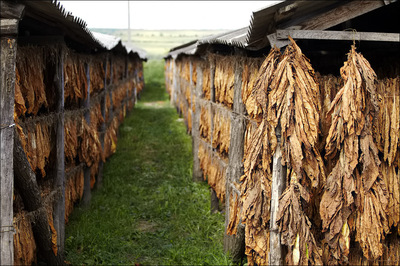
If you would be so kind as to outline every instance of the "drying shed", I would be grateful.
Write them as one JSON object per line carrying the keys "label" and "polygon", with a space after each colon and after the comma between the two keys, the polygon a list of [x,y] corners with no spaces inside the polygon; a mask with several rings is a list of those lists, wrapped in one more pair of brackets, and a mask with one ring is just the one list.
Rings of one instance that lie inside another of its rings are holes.
{"label": "drying shed", "polygon": [[144,87],[143,62],[147,60],[145,52],[135,47],[129,47],[119,39],[112,36],[91,32],[84,21],[71,15],[56,1],[10,1],[0,1],[1,74],[0,101],[0,141],[1,155],[0,166],[1,210],[0,265],[47,263],[51,265],[64,264],[64,227],[76,202],[83,201],[86,205],[90,200],[91,189],[96,185],[100,186],[103,164],[116,150],[118,128],[126,115],[134,106],[138,95]]}
{"label": "drying shed", "polygon": [[396,265],[400,263],[400,138],[400,29],[397,17],[400,11],[399,1],[283,1],[275,5],[254,12],[248,27],[201,39],[173,48],[165,58],[165,81],[171,102],[182,115],[193,140],[193,180],[207,180],[212,190],[211,203],[214,210],[222,205],[225,209],[226,221],[225,249],[239,262],[246,255],[249,265],[349,264],[354,265],[369,264]]}

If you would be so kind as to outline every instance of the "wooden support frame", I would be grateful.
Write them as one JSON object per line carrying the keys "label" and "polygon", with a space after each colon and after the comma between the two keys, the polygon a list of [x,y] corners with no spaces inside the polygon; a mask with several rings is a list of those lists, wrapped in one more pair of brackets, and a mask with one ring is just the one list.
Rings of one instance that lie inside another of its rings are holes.
{"label": "wooden support frame", "polygon": [[59,53],[56,60],[56,73],[54,79],[55,86],[58,98],[57,109],[58,117],[56,127],[56,174],[53,185],[53,190],[60,192],[59,197],[56,197],[53,214],[54,226],[57,232],[57,246],[58,252],[62,257],[64,254],[65,230],[65,185],[66,181],[65,176],[65,157],[64,146],[65,140],[64,136],[65,132],[64,129],[65,125],[64,106],[64,59],[65,53],[62,45],[59,49]]}
{"label": "wooden support frame", "polygon": [[338,31],[312,30],[276,30],[276,40],[287,40],[289,36],[295,39],[301,39],[324,40],[328,40],[353,41],[351,40],[360,41],[369,41],[392,42],[400,42],[400,34],[398,33],[369,32]]}
{"label": "wooden support frame", "polygon": [[[90,124],[90,109],[89,111],[90,103],[90,62],[86,62],[88,63],[85,63],[85,69],[87,80],[88,87],[87,88],[87,97],[84,102],[84,107],[86,110],[84,114],[84,116],[86,123]],[[86,166],[84,170],[84,183],[83,204],[85,205],[89,205],[91,198],[90,174],[90,167]]]}
{"label": "wooden support frame", "polygon": [[[103,65],[104,72],[105,74],[103,82],[104,92],[100,102],[101,114],[103,118],[103,122],[101,124],[100,140],[103,154],[104,152],[104,146],[106,127],[106,98],[108,85],[107,82],[108,60],[108,53],[105,57]],[[102,187],[103,179],[103,161],[99,161],[99,172],[96,184],[97,189]]]}
{"label": "wooden support frame", "polygon": [[[199,60],[196,67],[197,77],[197,81],[196,85],[194,89],[195,101],[195,112],[192,119],[192,138],[193,166],[193,170],[192,175],[193,181],[199,182],[203,181],[203,173],[200,167],[200,162],[198,154],[200,139],[199,125],[200,123],[200,111],[201,109],[200,100],[202,93],[203,75],[202,68],[199,64]],[[193,105],[193,100],[192,103]]]}
{"label": "wooden support frame", "polygon": [[269,257],[268,259],[269,265],[282,265],[284,261],[282,254],[282,248],[279,230],[279,228],[276,222],[279,208],[279,199],[281,196],[285,186],[285,175],[286,177],[285,169],[281,163],[282,157],[282,153],[280,145],[281,141],[281,130],[279,126],[276,131],[277,143],[276,151],[273,156],[273,163],[272,182],[271,186],[270,221],[270,243],[269,241],[270,248]]}
{"label": "wooden support frame", "polygon": [[[245,227],[240,221],[237,227],[236,235],[228,235],[227,230],[229,223],[230,211],[230,200],[231,194],[237,194],[237,199],[240,200],[240,192],[233,189],[235,183],[239,183],[239,180],[243,173],[244,139],[246,128],[246,122],[244,118],[245,112],[245,107],[243,103],[241,95],[242,87],[242,81],[243,63],[239,61],[235,63],[234,82],[234,88],[233,111],[231,117],[231,127],[229,153],[229,160],[226,183],[225,186],[226,193],[225,218],[224,251],[230,254],[234,263],[240,264],[244,257],[245,243]],[[244,55],[242,51],[236,49],[236,55],[240,56]]]}
{"label": "wooden support frame", "polygon": [[0,67],[0,141],[0,209],[0,265],[12,265],[14,261],[13,236],[14,232],[13,221],[13,190],[14,184],[13,159],[14,119],[15,75],[16,56],[17,48],[17,43],[15,38],[8,38],[1,35],[0,48],[1,48]]}
{"label": "wooden support frame", "polygon": [[19,21],[22,17],[24,12],[25,6],[21,4],[11,2],[0,1],[0,83],[0,196],[0,265],[10,265],[14,264],[14,247],[13,204],[14,176],[14,161],[13,157],[14,141],[14,109],[15,87],[15,73],[17,46],[17,38]]}

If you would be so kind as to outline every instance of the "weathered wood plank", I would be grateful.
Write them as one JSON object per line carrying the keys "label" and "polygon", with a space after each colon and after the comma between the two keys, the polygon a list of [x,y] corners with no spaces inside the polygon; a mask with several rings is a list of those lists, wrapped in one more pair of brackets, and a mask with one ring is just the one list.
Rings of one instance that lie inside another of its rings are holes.
{"label": "weathered wood plank", "polygon": [[[231,130],[229,152],[229,159],[226,186],[226,202],[229,203],[231,194],[230,192],[235,183],[239,183],[240,176],[242,176],[243,172],[244,138],[246,126],[243,116],[245,112],[245,108],[243,104],[241,95],[243,66],[240,59],[235,65],[234,80],[234,88],[233,111],[231,114]],[[224,250],[230,254],[232,259],[235,263],[240,263],[244,256],[245,243],[244,242],[244,226],[239,223],[236,235],[228,235],[225,233],[224,238]],[[230,211],[230,204],[225,204],[225,232],[226,232],[229,223]],[[236,50],[236,55],[243,56],[241,51]],[[237,198],[241,198],[239,194]]]}
{"label": "weathered wood plank", "polygon": [[202,84],[203,80],[202,69],[198,63],[196,67],[197,75],[197,81],[194,94],[195,94],[195,112],[193,115],[192,124],[193,122],[192,129],[192,141],[193,163],[193,181],[197,181],[199,182],[203,181],[203,175],[202,171],[200,167],[200,161],[198,155],[199,146],[200,140],[200,134],[199,130],[200,118],[201,103],[200,99],[202,94]]}
{"label": "weathered wood plank", "polygon": [[314,30],[318,29],[321,30],[329,28],[347,21],[381,7],[385,5],[384,1],[369,0],[371,1],[346,1],[346,4],[340,6],[327,12],[321,14],[299,25],[304,30]]}
{"label": "weathered wood plank", "polygon": [[394,42],[400,42],[400,33],[391,33],[369,32],[363,32],[341,31],[335,31],[313,30],[277,30],[276,34],[278,40],[287,40],[289,35],[294,39],[304,39],[327,40],[346,40],[371,41]]}
{"label": "weathered wood plank", "polygon": [[[107,87],[108,87],[106,74],[104,77],[103,84],[103,89],[105,93],[103,95],[100,102],[101,114],[103,118],[103,122],[101,124],[100,140],[102,149],[102,152],[104,152],[104,143],[106,127],[106,103]],[[98,178],[96,184],[97,189],[102,187],[103,179],[103,161],[100,161],[99,165],[99,169]],[[104,71],[104,73],[107,73],[108,67],[108,55],[106,55],[104,61],[103,65]]]}
{"label": "weathered wood plank", "polygon": [[19,19],[23,16],[25,7],[23,4],[21,4],[14,2],[4,1],[0,1],[0,18],[13,19]]}
{"label": "weathered wood plank", "polygon": [[[14,134],[14,140],[11,140],[11,143],[14,143],[14,149],[9,150],[14,153],[11,157],[14,161],[15,184],[23,200],[25,209],[30,212],[33,212],[34,221],[32,221],[32,229],[37,245],[39,249],[39,253],[46,264],[51,265],[64,265],[63,255],[59,253],[55,255],[52,248],[52,235],[50,229],[46,207],[42,199],[40,189],[37,183],[35,174],[32,170],[22,146],[17,131]],[[3,263],[0,265],[12,265],[12,263]],[[14,246],[11,240],[10,246],[7,249]],[[4,250],[2,246],[2,254]]]}
{"label": "weathered wood plank", "polygon": [[[90,65],[91,64],[87,63],[85,65],[85,69],[88,87],[87,88],[87,98],[86,98],[84,103],[84,107],[86,110],[84,116],[85,120],[89,125],[90,123],[90,113],[89,109],[90,105]],[[85,205],[89,205],[91,198],[90,174],[90,167],[85,167],[84,172],[84,183],[83,204]]]}
{"label": "weathered wood plank", "polygon": [[0,265],[11,265],[14,261],[13,238],[14,229],[13,228],[13,188],[14,184],[13,161],[14,116],[15,76],[15,64],[17,48],[17,44],[15,38],[9,38],[1,37],[0,46],[1,50],[0,65],[0,133],[0,206]]}
{"label": "weathered wood plank", "polygon": [[14,35],[18,33],[18,19],[0,19],[0,36],[7,35]]}
{"label": "weathered wood plank", "polygon": [[60,197],[56,201],[54,205],[53,218],[55,228],[57,232],[57,244],[59,256],[64,256],[65,224],[65,158],[64,147],[65,143],[64,132],[65,121],[64,112],[64,52],[63,48],[60,48],[59,54],[56,60],[56,73],[54,79],[55,87],[57,91],[57,110],[58,116],[56,128],[56,176],[54,180],[53,188],[58,191],[60,191]]}
{"label": "weathered wood plank", "polygon": [[283,191],[285,184],[285,177],[284,168],[281,163],[282,156],[282,152],[280,147],[281,135],[279,127],[276,133],[278,143],[275,152],[273,156],[273,171],[272,175],[271,196],[271,201],[270,208],[271,212],[270,219],[270,247],[269,260],[268,258],[269,265],[283,265],[282,249],[281,245],[280,238],[279,228],[276,222],[279,206],[279,199]]}

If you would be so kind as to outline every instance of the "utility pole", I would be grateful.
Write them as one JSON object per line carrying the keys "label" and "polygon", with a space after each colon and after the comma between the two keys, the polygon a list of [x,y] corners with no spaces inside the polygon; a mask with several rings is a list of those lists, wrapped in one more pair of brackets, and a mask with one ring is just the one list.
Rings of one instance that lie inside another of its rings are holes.
{"label": "utility pole", "polygon": [[128,0],[128,46],[132,45],[131,44],[131,36],[130,21],[130,1]]}

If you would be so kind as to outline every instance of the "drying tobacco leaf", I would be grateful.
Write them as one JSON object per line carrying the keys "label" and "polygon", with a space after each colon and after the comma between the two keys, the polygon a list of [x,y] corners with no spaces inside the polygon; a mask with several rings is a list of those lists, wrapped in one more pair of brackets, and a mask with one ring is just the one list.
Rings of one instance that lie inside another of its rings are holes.
{"label": "drying tobacco leaf", "polygon": [[317,245],[313,234],[311,230],[312,224],[303,209],[312,205],[314,200],[310,194],[311,190],[316,190],[325,178],[323,161],[318,149],[320,100],[318,83],[311,65],[294,41],[289,37],[291,43],[286,49],[276,69],[270,84],[270,90],[268,94],[267,133],[270,144],[266,146],[268,150],[267,154],[273,154],[277,143],[275,132],[280,128],[282,137],[281,145],[282,153],[282,165],[286,165],[289,184],[280,198],[277,222],[281,236],[282,243],[288,246],[288,252],[286,260],[289,264],[322,264],[321,251]]}
{"label": "drying tobacco leaf", "polygon": [[[263,265],[268,263],[269,243],[270,195],[271,197],[271,175],[267,175],[270,162],[264,162],[263,158],[269,158],[267,154],[262,151],[266,141],[265,130],[265,120],[264,118],[254,131],[251,125],[246,129],[244,163],[244,174],[241,178],[241,196],[238,208],[242,210],[242,214],[236,218],[241,217],[243,223],[246,224],[245,231],[245,243],[246,247],[245,252],[250,266],[255,264]],[[266,117],[267,96],[266,96],[268,85],[273,73],[280,55],[279,49],[273,48],[261,66],[250,97],[258,104],[263,112],[263,117]]]}
{"label": "drying tobacco leaf", "polygon": [[25,102],[26,112],[30,114],[36,115],[41,107],[43,106],[47,108],[48,106],[45,87],[44,80],[45,58],[46,58],[45,54],[44,49],[37,47],[20,47],[17,54],[16,61],[16,68],[19,75],[16,81],[16,85],[19,87]]}
{"label": "drying tobacco leaf", "polygon": [[225,156],[229,153],[230,137],[231,125],[230,118],[224,115],[224,114],[221,110],[217,109],[216,108],[215,113],[213,119],[212,145],[213,149],[217,149],[221,156]]}
{"label": "drying tobacco leaf", "polygon": [[200,117],[199,130],[200,136],[209,142],[210,142],[211,136],[211,118],[209,110],[209,108],[204,106],[201,106]]}
{"label": "drying tobacco leaf", "polygon": [[13,219],[13,222],[15,230],[14,239],[13,238],[14,244],[14,265],[29,265],[36,264],[36,252],[37,248],[33,233],[30,219],[27,215],[28,213],[22,209],[20,212],[16,213]]}
{"label": "drying tobacco leaf", "polygon": [[356,216],[355,228],[356,232],[356,240],[360,243],[364,256],[368,259],[376,259],[382,255],[382,242],[387,229],[387,206],[388,198],[386,185],[382,180],[379,167],[380,163],[378,151],[372,136],[372,124],[376,116],[378,109],[376,90],[376,75],[365,58],[360,54],[356,53],[354,44],[348,55],[348,59],[340,71],[344,84],[337,94],[328,113],[328,117],[332,122],[326,142],[326,157],[332,159],[338,155],[337,163],[328,177],[326,183],[320,206],[320,211],[325,239],[329,246],[333,261],[329,263],[344,263],[348,261],[349,247],[341,243],[349,243],[350,232],[346,233],[350,215],[355,212]]}
{"label": "drying tobacco leaf", "polygon": [[99,160],[105,161],[105,159],[97,131],[89,126],[86,122],[82,116],[82,129],[80,137],[81,138],[80,149],[78,152],[80,161],[85,162],[88,167],[90,167],[96,162],[101,161]]}
{"label": "drying tobacco leaf", "polygon": [[70,118],[72,119],[66,119],[64,127],[65,142],[64,143],[64,151],[66,160],[70,162],[73,162],[78,153],[78,124],[76,120],[77,119]]}
{"label": "drying tobacco leaf", "polygon": [[25,105],[25,101],[22,94],[20,87],[20,80],[21,78],[19,74],[18,68],[16,68],[15,71],[16,71],[15,90],[15,96],[14,105],[15,109],[14,114],[14,120],[22,115],[24,115],[27,110]]}
{"label": "drying tobacco leaf", "polygon": [[229,222],[226,230],[228,235],[236,235],[238,224],[239,226],[240,217],[238,217],[239,213],[238,202],[239,204],[239,198],[238,194],[231,191],[229,198]]}
{"label": "drying tobacco leaf", "polygon": [[322,254],[311,231],[312,224],[310,220],[304,212],[301,201],[310,202],[310,194],[298,181],[295,171],[291,171],[290,184],[281,196],[279,203],[279,210],[277,216],[277,222],[279,226],[281,234],[281,243],[289,247],[285,262],[289,265],[318,265],[322,264]]}
{"label": "drying tobacco leaf", "polygon": [[258,122],[260,122],[262,118],[262,108],[256,101],[255,97],[252,96],[253,89],[258,76],[258,71],[260,67],[259,60],[247,59],[243,65],[242,80],[242,85],[241,94],[242,100],[250,117]]}
{"label": "drying tobacco leaf", "polygon": [[215,89],[215,101],[223,104],[231,108],[233,104],[234,90],[234,68],[235,66],[233,57],[229,57],[217,55],[214,55],[215,67],[214,85]]}
{"label": "drying tobacco leaf", "polygon": [[211,88],[210,71],[210,66],[209,68],[208,64],[205,64],[206,67],[203,68],[203,78],[202,76],[203,82],[202,87],[203,95],[206,100],[210,100],[211,96]]}

